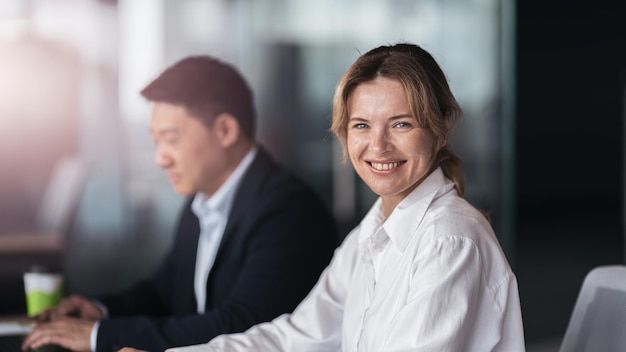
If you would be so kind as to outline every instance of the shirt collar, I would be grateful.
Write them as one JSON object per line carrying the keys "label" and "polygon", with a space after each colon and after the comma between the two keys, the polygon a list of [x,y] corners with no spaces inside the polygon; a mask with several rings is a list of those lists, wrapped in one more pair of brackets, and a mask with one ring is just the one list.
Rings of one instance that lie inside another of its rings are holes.
{"label": "shirt collar", "polygon": [[[382,206],[382,201],[379,197],[361,223],[361,230],[359,236],[359,242],[363,242],[368,238],[376,234],[379,230],[383,230],[393,243],[402,253],[405,249],[423,218],[428,208],[433,200],[449,192],[454,189],[454,184],[450,180],[446,179],[441,169],[437,168],[418,186],[404,199],[397,206],[392,212],[389,217],[385,220]],[[412,226],[407,229],[407,225]]]}
{"label": "shirt collar", "polygon": [[215,210],[224,216],[228,216],[236,190],[244,174],[251,164],[258,151],[258,147],[256,146],[249,151],[223,185],[211,196],[206,195],[205,193],[199,192],[196,194],[192,203],[191,208],[195,215],[200,218]]}

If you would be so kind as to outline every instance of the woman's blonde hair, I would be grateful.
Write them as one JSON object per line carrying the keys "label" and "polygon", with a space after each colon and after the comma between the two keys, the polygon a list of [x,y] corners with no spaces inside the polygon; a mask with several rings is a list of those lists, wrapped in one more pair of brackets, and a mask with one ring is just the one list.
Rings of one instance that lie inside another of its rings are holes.
{"label": "woman's blonde hair", "polygon": [[371,50],[359,57],[348,69],[339,81],[334,96],[332,125],[331,129],[343,146],[345,157],[348,122],[349,118],[347,102],[351,93],[359,84],[373,80],[378,77],[383,77],[395,80],[402,84],[406,92],[411,113],[416,120],[418,125],[431,132],[435,140],[434,146],[436,155],[431,171],[437,167],[441,167],[445,176],[454,182],[460,196],[464,197],[464,186],[461,161],[449,148],[447,144],[447,139],[452,128],[461,117],[462,111],[451,91],[444,73],[431,55],[419,46],[412,44],[403,43],[390,46],[381,46]]}

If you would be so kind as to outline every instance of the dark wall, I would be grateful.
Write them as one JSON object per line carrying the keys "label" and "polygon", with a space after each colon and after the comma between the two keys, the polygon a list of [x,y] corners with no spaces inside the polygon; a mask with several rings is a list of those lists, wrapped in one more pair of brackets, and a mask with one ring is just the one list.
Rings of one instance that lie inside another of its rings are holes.
{"label": "dark wall", "polygon": [[518,224],[517,268],[527,341],[563,335],[584,276],[592,267],[624,262],[624,242],[622,221],[624,88],[626,81],[626,1],[554,1],[522,0],[517,3],[517,192]]}
{"label": "dark wall", "polygon": [[626,14],[624,1],[551,1],[522,0],[518,5],[518,138],[519,205],[521,212],[528,214],[543,212],[615,210],[621,202],[622,126],[622,101],[626,70]]}

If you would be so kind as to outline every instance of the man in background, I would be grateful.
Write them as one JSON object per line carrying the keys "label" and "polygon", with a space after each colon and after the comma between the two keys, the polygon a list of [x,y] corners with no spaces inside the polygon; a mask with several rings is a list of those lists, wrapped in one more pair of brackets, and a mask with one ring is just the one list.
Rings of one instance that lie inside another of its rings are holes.
{"label": "man in background", "polygon": [[150,131],[157,145],[156,163],[165,170],[177,193],[188,197],[180,216],[173,246],[154,275],[124,292],[94,300],[76,294],[64,299],[58,307],[42,314],[32,333],[24,340],[23,348],[37,348],[50,343],[77,351],[110,351],[125,346],[159,352],[169,347],[203,343],[220,334],[244,331],[253,325],[292,311],[310,290],[329,261],[339,238],[331,215],[315,192],[275,162],[265,149],[255,140],[256,119],[252,92],[240,74],[228,64],[207,56],[195,56],[183,59],[167,69],[140,93],[153,104]]}

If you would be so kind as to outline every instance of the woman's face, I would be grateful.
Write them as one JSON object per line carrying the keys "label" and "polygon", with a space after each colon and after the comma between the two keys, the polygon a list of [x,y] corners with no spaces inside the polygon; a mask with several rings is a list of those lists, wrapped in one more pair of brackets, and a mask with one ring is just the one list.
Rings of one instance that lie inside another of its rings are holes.
{"label": "woman's face", "polygon": [[382,198],[385,215],[389,215],[401,200],[405,198],[417,185],[430,168],[434,158],[435,140],[430,132],[418,126],[410,111],[407,96],[401,83],[387,78],[379,77],[373,80],[359,84],[348,97],[347,151],[351,161],[357,173],[372,190]]}

